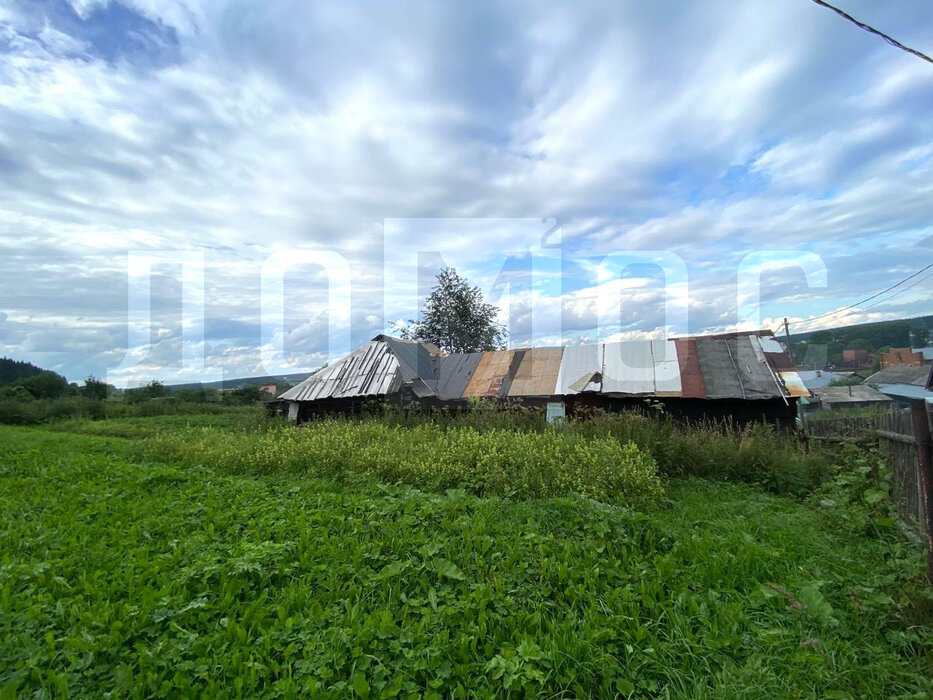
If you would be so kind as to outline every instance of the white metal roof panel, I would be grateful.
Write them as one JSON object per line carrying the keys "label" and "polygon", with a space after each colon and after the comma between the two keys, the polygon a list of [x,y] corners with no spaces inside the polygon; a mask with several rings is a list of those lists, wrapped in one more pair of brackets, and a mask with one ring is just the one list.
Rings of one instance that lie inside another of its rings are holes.
{"label": "white metal roof panel", "polygon": [[650,341],[635,340],[631,341],[607,343],[603,345],[603,378],[602,389],[603,393],[638,394],[653,394],[655,390],[654,379],[654,365],[652,357]]}
{"label": "white metal roof panel", "polygon": [[594,377],[601,378],[602,370],[602,345],[597,345],[565,346],[562,356],[557,381],[557,392],[562,395],[570,395],[580,393],[587,390],[599,390],[600,382],[592,382]]}
{"label": "white metal roof panel", "polygon": [[604,344],[603,357],[603,376],[602,391],[606,393],[615,393],[636,395],[653,394],[672,396],[680,395],[682,390],[679,365],[676,346],[673,340],[637,340]]}
{"label": "white metal roof panel", "polygon": [[651,340],[652,357],[654,362],[655,390],[658,395],[680,395],[682,391],[681,377],[676,345],[673,340]]}

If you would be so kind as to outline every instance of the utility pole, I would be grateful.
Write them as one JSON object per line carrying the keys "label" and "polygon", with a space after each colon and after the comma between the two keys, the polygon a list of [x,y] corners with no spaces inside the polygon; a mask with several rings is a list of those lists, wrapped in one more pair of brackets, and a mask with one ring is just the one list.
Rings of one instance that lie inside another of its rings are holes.
{"label": "utility pole", "polygon": [[793,351],[791,337],[790,337],[788,320],[785,316],[784,321],[784,325],[787,342],[788,349],[788,353],[792,362],[793,362]]}

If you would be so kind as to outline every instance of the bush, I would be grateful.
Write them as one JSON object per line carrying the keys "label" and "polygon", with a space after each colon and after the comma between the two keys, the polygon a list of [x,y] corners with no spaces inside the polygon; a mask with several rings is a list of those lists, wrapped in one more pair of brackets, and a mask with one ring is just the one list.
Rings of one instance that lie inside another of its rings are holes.
{"label": "bush", "polygon": [[114,418],[147,417],[182,414],[189,415],[228,413],[239,409],[214,403],[202,404],[190,404],[171,397],[158,398],[139,403],[131,403],[108,400],[102,401],[82,396],[67,396],[53,400],[24,400],[20,398],[0,397],[0,424],[24,425],[45,423],[69,419],[85,419],[98,420]]}
{"label": "bush", "polygon": [[281,427],[262,432],[235,433],[214,429],[203,429],[164,434],[146,441],[145,452],[154,457],[223,467],[243,474],[283,470],[319,477],[341,477],[347,474],[367,474],[387,482],[403,482],[436,489],[463,487],[475,493],[538,497],[575,493],[601,500],[619,500],[638,507],[656,503],[663,492],[654,460],[635,445],[608,438],[590,438],[570,432],[547,430],[539,433],[498,430],[480,432],[471,427],[444,428],[429,423],[406,428],[375,421],[356,422],[329,419],[303,428]]}
{"label": "bush", "polygon": [[632,412],[613,414],[596,414],[588,420],[571,422],[567,429],[591,437],[610,436],[624,442],[632,441],[653,456],[662,475],[673,477],[693,476],[756,483],[776,492],[801,495],[823,483],[830,473],[830,460],[826,453],[818,451],[808,452],[798,441],[766,424],[756,423],[740,426],[727,422],[704,421],[688,425],[679,425],[668,418]]}

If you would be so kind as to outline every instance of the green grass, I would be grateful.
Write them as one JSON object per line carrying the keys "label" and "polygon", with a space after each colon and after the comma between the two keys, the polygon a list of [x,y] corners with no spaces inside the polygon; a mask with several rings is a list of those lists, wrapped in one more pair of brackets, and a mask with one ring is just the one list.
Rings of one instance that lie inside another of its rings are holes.
{"label": "green grass", "polygon": [[130,438],[149,438],[194,428],[221,428],[228,431],[249,431],[263,429],[276,424],[266,418],[266,413],[262,406],[246,406],[244,407],[227,407],[221,412],[167,414],[151,416],[130,416],[97,420],[86,418],[72,418],[50,423],[47,429],[89,435]]}
{"label": "green grass", "polygon": [[575,496],[535,499],[478,497],[463,490],[424,492],[407,485],[385,485],[363,475],[328,481],[280,470],[253,476],[209,466],[140,459],[136,441],[0,426],[0,696],[124,696],[543,697],[927,697],[933,692],[930,631],[921,591],[922,554],[889,532],[851,524],[843,509],[772,495],[754,486],[688,479],[668,482],[665,505],[642,512]]}

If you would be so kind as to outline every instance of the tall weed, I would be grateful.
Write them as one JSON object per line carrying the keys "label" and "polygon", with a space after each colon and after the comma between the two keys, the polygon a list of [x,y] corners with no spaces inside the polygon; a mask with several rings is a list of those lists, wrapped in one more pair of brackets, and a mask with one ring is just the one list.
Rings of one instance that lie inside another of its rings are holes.
{"label": "tall weed", "polygon": [[655,504],[663,493],[654,459],[634,445],[609,438],[595,438],[552,429],[538,433],[492,429],[482,433],[471,427],[442,427],[428,423],[410,427],[392,426],[376,420],[360,421],[326,420],[302,428],[280,427],[261,432],[237,433],[209,428],[164,433],[147,440],[143,447],[149,457],[222,467],[242,474],[283,470],[319,477],[338,477],[350,474],[368,474],[386,482],[402,482],[435,489],[462,487],[479,494],[505,494],[523,497],[539,497],[575,493],[601,500],[618,500],[638,507]]}

